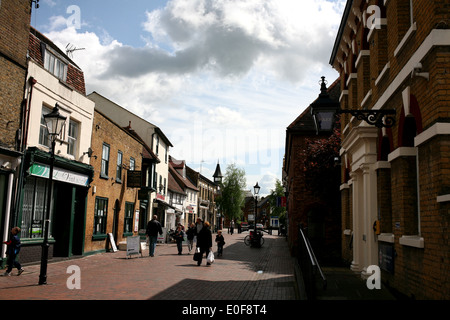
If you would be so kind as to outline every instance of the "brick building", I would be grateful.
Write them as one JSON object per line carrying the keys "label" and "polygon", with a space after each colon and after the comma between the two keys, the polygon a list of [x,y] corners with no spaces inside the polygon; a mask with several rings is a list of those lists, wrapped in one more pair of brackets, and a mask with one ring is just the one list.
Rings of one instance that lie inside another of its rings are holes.
{"label": "brick building", "polygon": [[[379,129],[355,118],[348,114],[341,116],[342,144],[341,154],[342,170],[341,197],[342,201],[342,241],[343,255],[351,265],[351,269],[367,277],[367,266],[380,265],[382,282],[410,297],[421,299],[448,299],[450,295],[450,129],[450,6],[449,0],[348,0],[329,63],[340,73],[341,79],[340,107],[345,110],[353,109],[396,110],[395,123],[391,128]],[[380,223],[380,229],[374,228],[375,222]]]}
{"label": "brick building", "polygon": [[95,102],[95,108],[120,126],[125,127],[129,125],[129,121],[131,121],[133,129],[157,157],[160,161],[156,163],[155,168],[151,175],[151,188],[153,189],[148,191],[149,203],[148,214],[147,219],[150,220],[153,215],[157,215],[160,222],[166,227],[165,223],[167,216],[167,210],[172,209],[168,202],[168,180],[170,147],[174,147],[170,141],[160,128],[151,123],[96,92],[92,92],[88,96],[91,100]]}
{"label": "brick building", "polygon": [[[325,260],[329,261],[337,259],[340,255],[340,243],[339,239],[340,211],[339,191],[337,189],[325,195],[315,193],[309,182],[305,171],[306,151],[309,143],[331,137],[332,131],[316,131],[316,127],[311,114],[310,105],[286,128],[285,157],[283,167],[283,183],[286,188],[287,198],[286,218],[288,235],[288,241],[292,255],[297,255],[299,247],[298,239],[300,226],[307,228],[309,238],[317,256],[322,262]],[[337,104],[340,90],[339,78],[331,84],[325,91],[326,98]],[[315,177],[314,180],[319,180],[321,184],[329,184],[333,177],[329,176],[322,180],[323,177]]]}
{"label": "brick building", "polygon": [[141,197],[138,191],[151,189],[148,184],[151,180],[151,175],[158,160],[151,150],[134,131],[131,123],[125,128],[121,127],[100,112],[96,110],[94,116],[92,140],[92,151],[91,164],[95,170],[88,198],[84,246],[85,253],[101,252],[110,249],[109,232],[113,236],[116,246],[126,242],[126,237],[140,234],[144,237],[148,213],[148,197]]}
{"label": "brick building", "polygon": [[[11,217],[16,209],[16,201],[15,182],[19,177],[22,152],[20,129],[22,128],[21,119],[22,109],[24,105],[24,89],[26,80],[28,39],[30,30],[31,0],[2,0],[0,4],[0,118],[0,241],[6,241],[9,235],[10,228],[14,222]],[[5,259],[6,245],[2,245],[0,251],[0,266]]]}

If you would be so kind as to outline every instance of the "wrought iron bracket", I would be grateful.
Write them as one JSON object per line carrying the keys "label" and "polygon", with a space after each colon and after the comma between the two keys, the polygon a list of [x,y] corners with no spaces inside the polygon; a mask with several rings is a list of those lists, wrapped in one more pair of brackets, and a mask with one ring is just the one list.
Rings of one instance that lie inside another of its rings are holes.
{"label": "wrought iron bracket", "polygon": [[384,110],[337,110],[338,115],[339,114],[345,113],[350,114],[355,117],[359,120],[363,120],[369,124],[374,125],[379,128],[390,128],[394,126],[396,121],[395,122],[395,117],[396,111],[393,109],[386,109]]}

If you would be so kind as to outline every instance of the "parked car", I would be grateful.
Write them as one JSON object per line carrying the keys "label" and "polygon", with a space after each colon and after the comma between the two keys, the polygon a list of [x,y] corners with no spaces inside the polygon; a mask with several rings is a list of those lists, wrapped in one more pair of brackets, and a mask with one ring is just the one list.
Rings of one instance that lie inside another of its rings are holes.
{"label": "parked car", "polygon": [[247,231],[249,230],[249,226],[248,222],[242,222],[241,225],[241,231]]}
{"label": "parked car", "polygon": [[256,224],[256,229],[259,230],[260,230],[264,229],[263,225],[259,223]]}

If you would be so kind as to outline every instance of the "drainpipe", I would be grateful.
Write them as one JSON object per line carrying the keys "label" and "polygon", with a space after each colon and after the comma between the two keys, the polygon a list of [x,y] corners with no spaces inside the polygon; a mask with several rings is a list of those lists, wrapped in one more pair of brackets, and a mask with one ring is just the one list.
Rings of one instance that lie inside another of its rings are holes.
{"label": "drainpipe", "polygon": [[30,86],[30,90],[28,95],[27,102],[25,103],[23,131],[22,143],[22,147],[21,151],[24,151],[26,147],[27,143],[28,135],[28,127],[30,114],[30,110],[34,85],[38,82],[37,81],[34,77],[30,77],[28,81],[28,82]]}

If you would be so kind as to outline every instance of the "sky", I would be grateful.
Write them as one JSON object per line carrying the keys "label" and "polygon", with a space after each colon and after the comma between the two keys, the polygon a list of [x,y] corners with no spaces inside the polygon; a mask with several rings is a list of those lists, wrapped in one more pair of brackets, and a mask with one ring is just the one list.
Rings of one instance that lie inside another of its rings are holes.
{"label": "sky", "polygon": [[276,179],[281,180],[285,143],[286,128],[316,99],[320,91],[319,79],[324,75],[331,85],[339,74],[328,64],[345,5],[346,0],[122,0],[40,0],[38,9],[33,7],[31,25],[43,33],[64,51],[71,49],[70,57],[84,72],[87,94],[95,91],[160,128],[173,145],[169,153],[176,159],[186,161],[187,165],[211,179],[218,162],[224,175],[229,164],[245,170],[248,190],[252,190],[257,181],[261,188],[260,195],[267,195],[275,186]]}

